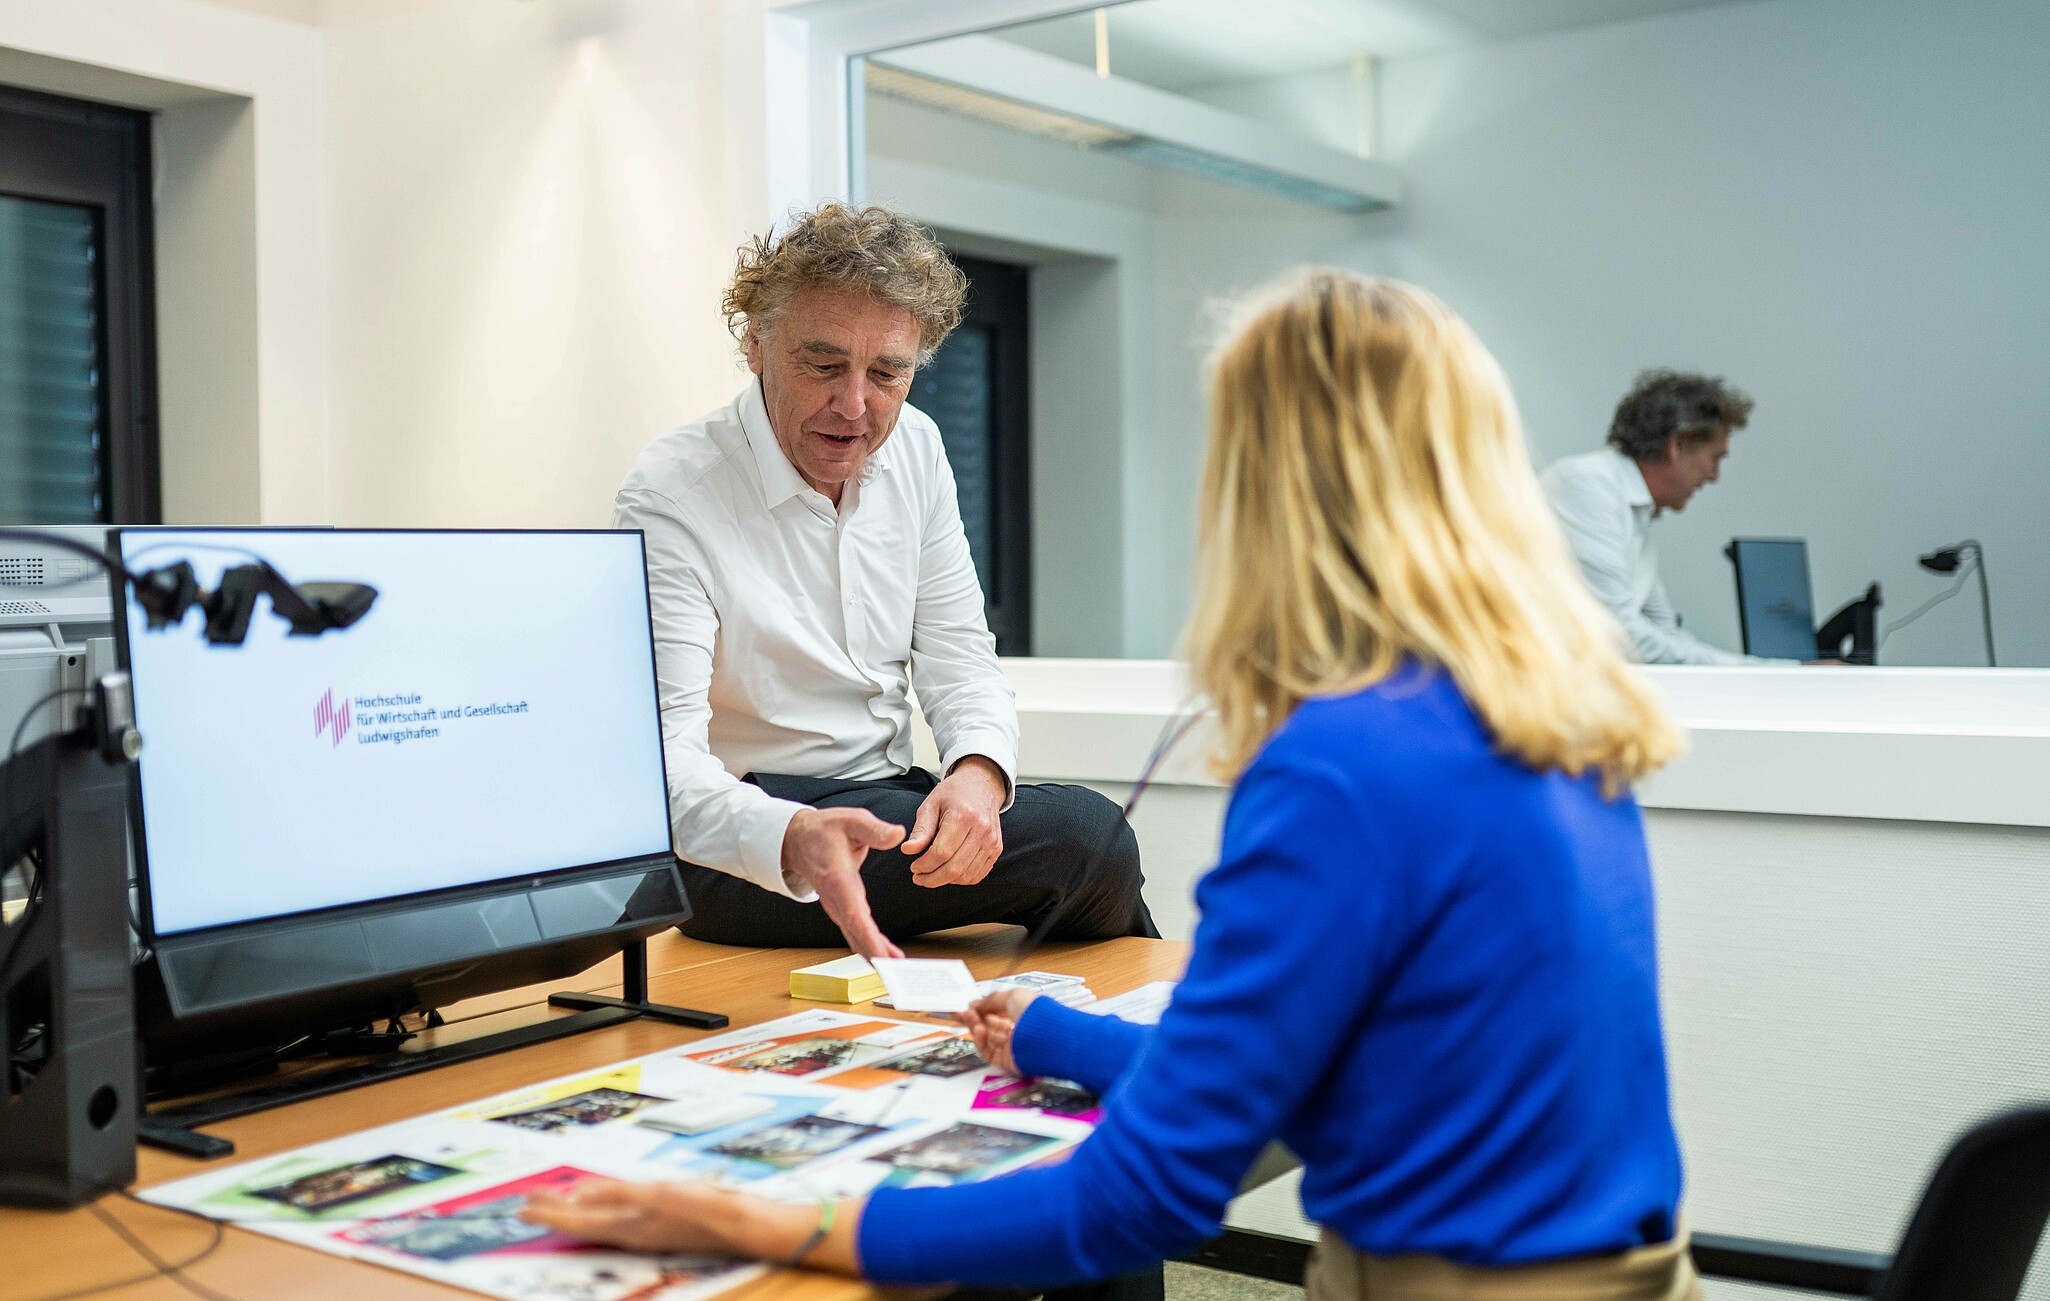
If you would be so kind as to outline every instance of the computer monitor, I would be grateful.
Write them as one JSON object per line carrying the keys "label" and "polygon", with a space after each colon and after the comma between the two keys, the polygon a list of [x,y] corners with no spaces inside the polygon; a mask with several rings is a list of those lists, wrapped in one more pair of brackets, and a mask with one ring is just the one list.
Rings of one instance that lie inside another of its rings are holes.
{"label": "computer monitor", "polygon": [[119,529],[114,545],[131,570],[191,562],[203,588],[256,555],[296,582],[347,579],[377,588],[374,608],[347,631],[300,638],[261,607],[241,647],[209,646],[194,626],[148,631],[143,609],[126,599],[117,626],[143,744],[134,782],[142,935],[152,954],[138,974],[140,1030],[154,1060],[226,1051],[352,1026],[502,988],[564,978],[689,916],[671,847],[642,538],[638,532]]}
{"label": "computer monitor", "polygon": [[1726,553],[1734,565],[1744,652],[1769,658],[1805,661],[1817,658],[1817,638],[1806,544],[1804,539],[1733,538]]}

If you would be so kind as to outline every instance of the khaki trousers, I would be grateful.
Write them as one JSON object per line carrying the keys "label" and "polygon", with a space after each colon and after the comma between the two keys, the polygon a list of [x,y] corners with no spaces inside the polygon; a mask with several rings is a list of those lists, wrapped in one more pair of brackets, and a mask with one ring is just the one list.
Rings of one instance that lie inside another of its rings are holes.
{"label": "khaki trousers", "polygon": [[1306,1270],[1307,1301],[1703,1301],[1684,1232],[1669,1242],[1616,1255],[1575,1259],[1530,1266],[1496,1268],[1470,1267],[1431,1255],[1378,1257],[1358,1252],[1332,1231],[1325,1229]]}

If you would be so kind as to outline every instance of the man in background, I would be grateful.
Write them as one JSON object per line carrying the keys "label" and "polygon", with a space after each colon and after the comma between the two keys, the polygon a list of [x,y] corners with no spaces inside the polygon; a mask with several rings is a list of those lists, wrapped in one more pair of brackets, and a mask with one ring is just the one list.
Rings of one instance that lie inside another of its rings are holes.
{"label": "man in background", "polygon": [[1558,461],[1545,471],[1541,481],[1590,590],[1622,623],[1634,659],[1649,664],[1741,665],[1777,662],[1726,651],[1703,643],[1684,630],[1659,577],[1650,527],[1660,513],[1681,511],[1701,488],[1716,481],[1733,432],[1744,427],[1754,404],[1748,396],[1719,378],[1655,368],[1643,373],[1617,407],[1604,449]]}

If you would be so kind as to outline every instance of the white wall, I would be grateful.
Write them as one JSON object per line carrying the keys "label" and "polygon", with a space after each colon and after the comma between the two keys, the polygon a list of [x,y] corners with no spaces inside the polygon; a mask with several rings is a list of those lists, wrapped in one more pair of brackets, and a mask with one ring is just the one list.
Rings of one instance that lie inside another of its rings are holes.
{"label": "white wall", "polygon": [[784,0],[531,0],[64,0],[0,0],[0,81],[159,110],[157,203],[166,516],[176,522],[308,522],[429,525],[598,525],[634,453],[662,430],[730,399],[743,374],[716,307],[737,243],[767,216],[762,16]]}
{"label": "white wall", "polygon": [[599,526],[607,521],[612,493],[639,449],[663,429],[725,402],[740,385],[741,367],[716,308],[737,240],[728,223],[725,153],[750,139],[729,133],[721,91],[719,13],[713,6],[654,0],[356,0],[325,8],[326,73],[334,181],[334,432],[338,523],[386,525]]}
{"label": "white wall", "polygon": [[[2050,262],[2041,237],[2050,181],[2028,144],[2050,134],[2050,102],[2035,89],[2050,45],[2050,10],[2032,0],[1932,6],[1909,0],[1768,0],[1716,7],[1453,56],[1390,62],[1384,84],[1388,147],[1411,180],[1415,201],[1384,242],[1386,265],[1443,289],[1503,351],[1541,449],[1553,456],[1594,441],[1635,366],[1659,361],[1728,375],[1759,399],[1753,427],[1738,438],[1726,481],[1661,530],[1668,582],[1698,631],[1722,642],[1737,639],[1727,564],[1717,550],[1733,534],[1808,535],[1819,602],[1834,605],[1878,577],[1898,615],[1939,584],[1913,567],[1914,554],[1970,534],[1986,539],[2007,662],[2050,664],[2050,520],[2038,503],[2050,456],[2035,374],[2050,343]],[[1982,663],[1969,596],[1929,616],[1888,648],[1903,662]]]}

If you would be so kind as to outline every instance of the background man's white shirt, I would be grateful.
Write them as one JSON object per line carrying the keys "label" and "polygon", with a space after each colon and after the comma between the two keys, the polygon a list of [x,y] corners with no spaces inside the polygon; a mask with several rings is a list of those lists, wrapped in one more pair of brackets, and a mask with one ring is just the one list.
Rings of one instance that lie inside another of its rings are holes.
{"label": "background man's white shirt", "polygon": [[1637,463],[1611,446],[1599,451],[1567,458],[1550,465],[1540,480],[1591,591],[1621,622],[1637,661],[1653,664],[1736,665],[1772,662],[1711,647],[1685,632],[1658,576],[1656,551],[1648,534],[1657,509]]}
{"label": "background man's white shirt", "polygon": [[971,753],[994,760],[1015,788],[1017,723],[1013,693],[998,664],[939,431],[929,418],[906,403],[891,435],[843,490],[840,507],[805,483],[776,442],[757,379],[727,407],[659,436],[641,455],[616,496],[614,527],[642,529],[646,536],[659,694],[675,850],[679,856],[806,902],[817,897],[781,872],[781,845],[790,819],[801,808],[738,779],[751,771],[871,780],[900,774],[912,768],[912,689],[939,743],[943,772]]}

